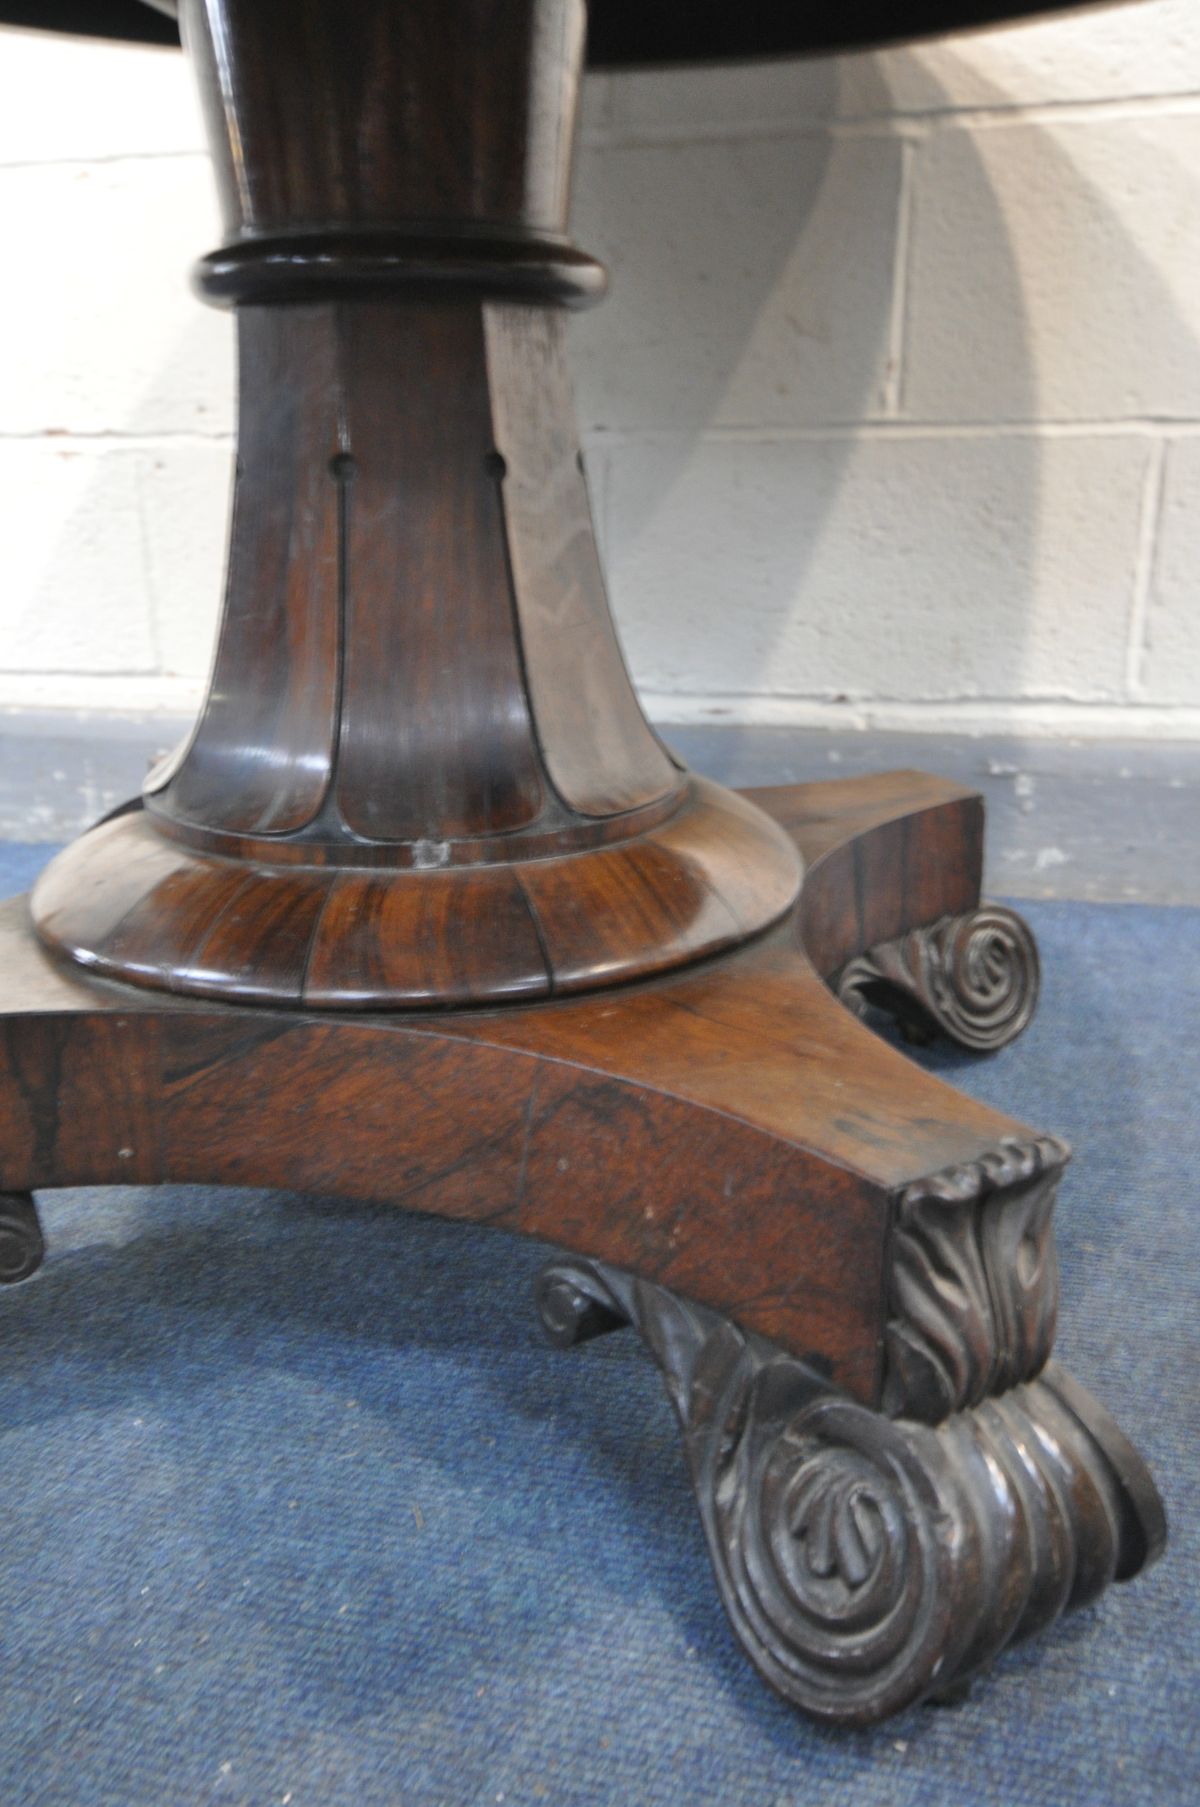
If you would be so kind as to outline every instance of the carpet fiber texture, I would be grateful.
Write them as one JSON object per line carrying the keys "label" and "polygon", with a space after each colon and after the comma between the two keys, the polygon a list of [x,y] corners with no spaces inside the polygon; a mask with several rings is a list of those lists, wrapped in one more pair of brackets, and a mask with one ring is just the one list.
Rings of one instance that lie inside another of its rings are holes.
{"label": "carpet fiber texture", "polygon": [[[969,1091],[1076,1145],[1058,1216],[1064,1294],[1058,1353],[1134,1435],[1156,1471],[1173,1525],[1167,1557],[1150,1574],[1005,1658],[958,1708],[917,1709],[873,1732],[839,1734],[809,1725],[766,1692],[733,1642],[717,1603],[666,1398],[636,1339],[622,1334],[563,1355],[544,1344],[529,1299],[540,1250],[497,1234],[327,1199],[185,1188],[48,1193],[41,1201],[50,1254],[36,1279],[0,1294],[0,1800],[4,1807],[406,1807],[620,1803],[622,1807],[965,1807],[1200,1802],[1200,1199],[1200,911],[1048,902],[1027,907],[1047,969],[1041,1014],[1022,1042],[987,1062],[935,1051],[923,1057]],[[4,849],[0,877],[17,890],[49,850]]]}

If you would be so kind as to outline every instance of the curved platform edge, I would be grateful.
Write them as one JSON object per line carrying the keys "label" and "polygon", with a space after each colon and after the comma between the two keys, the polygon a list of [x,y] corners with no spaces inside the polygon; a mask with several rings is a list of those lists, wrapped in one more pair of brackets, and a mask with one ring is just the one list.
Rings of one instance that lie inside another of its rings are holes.
{"label": "curved platform edge", "polygon": [[682,1423],[700,1509],[722,1596],[741,1642],[771,1685],[817,1718],[859,1725],[961,1687],[1005,1648],[1153,1560],[1166,1534],[1160,1502],[1144,1463],[1103,1411],[1051,1363],[1058,1289],[1051,1214],[1067,1147],[957,1092],[872,1033],[834,994],[830,982],[870,948],[977,910],[983,809],[977,797],[916,773],[756,794],[807,869],[797,908],[752,942],[645,982],[517,1007],[373,1014],[235,1005],[109,982],[44,951],[20,901],[0,907],[0,1183],[12,1197],[42,1186],[173,1181],[328,1192],[510,1229],[572,1249],[542,1305],[563,1342],[635,1322],[656,1355]]}
{"label": "curved platform edge", "polygon": [[797,914],[801,946],[843,1004],[863,1019],[871,1006],[892,1014],[908,1041],[922,1044],[941,1034],[971,1052],[989,1053],[1007,1045],[1025,1030],[1037,1009],[1041,968],[1034,938],[1023,918],[1010,908],[980,901],[984,815],[979,795],[919,772],[899,771],[882,775],[746,793],[788,828],[806,860],[805,882]]}
{"label": "curved platform edge", "polygon": [[1159,1556],[1166,1540],[1165,1513],[1149,1470],[1105,1411],[1057,1366],[950,1417],[937,1428],[873,1411],[835,1391],[815,1369],[710,1311],[628,1273],[567,1259],[543,1271],[537,1305],[552,1339],[561,1347],[628,1322],[642,1335],[658,1365],[681,1426],[696,1499],[718,1586],[735,1635],[760,1674],[781,1696],[817,1719],[848,1725],[869,1725],[930,1697],[954,1693],[1005,1650],[1097,1598],[1112,1581],[1130,1579]]}
{"label": "curved platform edge", "polygon": [[791,909],[800,891],[803,867],[795,845],[771,818],[736,794],[702,780],[691,780],[687,798],[674,813],[630,838],[539,858],[439,866],[439,848],[427,847],[424,866],[344,866],[300,863],[284,843],[277,864],[240,861],[187,846],[160,830],[151,811],[132,808],[106,820],[56,856],[34,886],[30,905],[39,937],[51,952],[96,976],[157,991],[233,1004],[334,1012],[468,1008],[612,988],[712,957],[759,934]]}
{"label": "curved platform edge", "polygon": [[378,1013],[239,1007],[107,982],[39,947],[20,901],[0,908],[0,1184],[12,1190],[68,1185],[198,1183],[325,1192],[509,1228],[637,1272],[826,1367],[836,1384],[870,1405],[888,1400],[931,1422],[978,1397],[1001,1375],[1030,1378],[1049,1351],[1057,1292],[1049,1212],[1067,1150],[920,1070],[841,1007],[823,977],[860,938],[971,902],[979,800],[953,786],[912,773],[769,793],[771,811],[809,869],[798,911],[744,947],[649,982],[514,1008]]}

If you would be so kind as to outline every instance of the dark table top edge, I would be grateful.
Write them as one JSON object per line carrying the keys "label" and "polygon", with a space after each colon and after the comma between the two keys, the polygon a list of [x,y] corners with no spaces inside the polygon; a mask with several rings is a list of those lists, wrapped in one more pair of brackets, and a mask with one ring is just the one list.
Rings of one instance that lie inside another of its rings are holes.
{"label": "dark table top edge", "polygon": [[[998,26],[1099,8],[1105,0],[909,0],[903,7],[894,0],[845,0],[814,17],[813,8],[784,0],[680,0],[592,0],[587,62],[598,70],[641,69],[790,59],[899,45],[921,38],[993,29]],[[178,48],[177,0],[0,0],[0,26]]]}

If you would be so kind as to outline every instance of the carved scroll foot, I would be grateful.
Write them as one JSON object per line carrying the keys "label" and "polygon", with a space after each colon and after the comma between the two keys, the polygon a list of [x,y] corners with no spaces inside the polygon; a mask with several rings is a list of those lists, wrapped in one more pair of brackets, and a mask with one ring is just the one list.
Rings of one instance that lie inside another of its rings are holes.
{"label": "carved scroll foot", "polygon": [[1037,1004],[1040,980],[1039,960],[1033,935],[1020,915],[1002,906],[984,905],[964,915],[950,916],[874,947],[848,962],[833,983],[839,999],[861,1017],[870,1003],[891,1012],[910,1041],[929,1041],[941,1033],[970,1051],[993,1052],[1015,1039],[1031,1021]]}
{"label": "carved scroll foot", "polygon": [[30,1193],[0,1193],[0,1284],[13,1284],[31,1277],[41,1265],[45,1252],[45,1244],[36,1208]]}
{"label": "carved scroll foot", "polygon": [[556,1342],[572,1341],[572,1326],[633,1324],[654,1353],[681,1424],[695,1492],[720,1592],[736,1634],[760,1673],[785,1698],[821,1720],[851,1724],[871,1723],[925,1698],[951,1698],[1001,1651],[1096,1597],[1112,1581],[1130,1578],[1159,1554],[1166,1538],[1162,1506],[1144,1464],[1105,1412],[1057,1367],[933,1426],[876,1412],[839,1393],[805,1363],[706,1308],[608,1265],[568,1258],[544,1272],[538,1300]]}

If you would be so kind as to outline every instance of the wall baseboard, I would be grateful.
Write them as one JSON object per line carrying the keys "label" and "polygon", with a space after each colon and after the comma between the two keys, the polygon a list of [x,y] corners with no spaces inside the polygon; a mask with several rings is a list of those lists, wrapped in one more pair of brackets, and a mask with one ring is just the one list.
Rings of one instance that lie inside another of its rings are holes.
{"label": "wall baseboard", "polygon": [[[726,783],[742,786],[800,781],[903,767],[926,769],[971,785],[985,794],[988,812],[988,888],[995,896],[1084,899],[1176,904],[1200,902],[1200,742],[1071,741],[1057,738],[840,730],[722,723],[664,727],[664,736],[694,768]],[[0,711],[0,839],[44,844],[66,840],[138,791],[149,768],[185,735],[191,721],[175,715],[26,709]]]}

